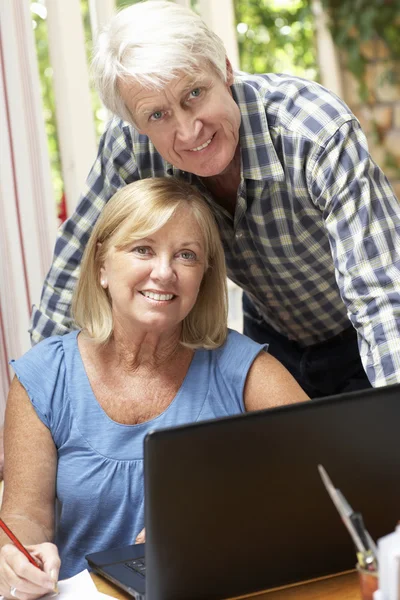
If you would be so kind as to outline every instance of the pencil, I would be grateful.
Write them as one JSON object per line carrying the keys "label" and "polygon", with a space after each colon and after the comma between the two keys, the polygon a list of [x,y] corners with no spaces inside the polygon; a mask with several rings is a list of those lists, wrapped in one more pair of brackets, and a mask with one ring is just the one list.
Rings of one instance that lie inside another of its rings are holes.
{"label": "pencil", "polygon": [[21,543],[16,537],[13,533],[4,522],[0,517],[0,527],[6,534],[18,549],[18,550],[22,552],[27,559],[28,559],[30,563],[40,569],[40,567],[38,563]]}

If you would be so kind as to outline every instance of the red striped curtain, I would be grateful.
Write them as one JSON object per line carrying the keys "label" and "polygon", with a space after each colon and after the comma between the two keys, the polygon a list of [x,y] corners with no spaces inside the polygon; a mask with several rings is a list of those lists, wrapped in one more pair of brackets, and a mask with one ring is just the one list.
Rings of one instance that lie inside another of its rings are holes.
{"label": "red striped curtain", "polygon": [[41,100],[34,40],[28,0],[1,0],[0,5],[0,423],[3,419],[4,409],[12,372],[8,365],[8,360],[21,356],[30,346],[28,330],[32,303],[39,303],[42,283],[49,266],[57,227],[55,202],[53,198]]}

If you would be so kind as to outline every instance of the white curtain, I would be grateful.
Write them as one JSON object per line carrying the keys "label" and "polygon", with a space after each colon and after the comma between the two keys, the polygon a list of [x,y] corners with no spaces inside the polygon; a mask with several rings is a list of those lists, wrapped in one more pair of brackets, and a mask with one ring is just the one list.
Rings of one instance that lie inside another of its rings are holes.
{"label": "white curtain", "polygon": [[19,358],[30,346],[28,330],[32,304],[39,301],[43,281],[50,264],[57,224],[55,203],[52,194],[51,180],[40,94],[40,88],[32,25],[28,0],[0,0],[0,424],[3,419],[5,404],[12,373],[8,363],[11,358]]}

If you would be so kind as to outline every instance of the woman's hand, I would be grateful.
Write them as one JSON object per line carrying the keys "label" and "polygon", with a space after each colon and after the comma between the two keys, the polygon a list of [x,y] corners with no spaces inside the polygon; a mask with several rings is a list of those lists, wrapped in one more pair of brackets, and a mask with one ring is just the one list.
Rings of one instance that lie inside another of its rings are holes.
{"label": "woman's hand", "polygon": [[30,553],[42,566],[42,570],[32,565],[24,555],[12,544],[7,544],[2,547],[0,551],[0,593],[7,599],[17,598],[19,600],[34,600],[52,591],[55,591],[60,567],[60,560],[57,548],[53,543],[43,543],[42,544],[27,546],[27,549]]}
{"label": "woman's hand", "polygon": [[136,538],[135,543],[135,544],[144,543],[145,543],[145,528],[143,528],[140,532]]}

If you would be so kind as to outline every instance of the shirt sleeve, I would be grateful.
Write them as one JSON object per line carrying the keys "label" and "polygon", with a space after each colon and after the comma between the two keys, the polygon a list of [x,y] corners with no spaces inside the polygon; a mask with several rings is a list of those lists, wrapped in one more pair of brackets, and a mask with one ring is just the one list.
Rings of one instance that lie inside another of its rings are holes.
{"label": "shirt sleeve", "polygon": [[115,192],[125,185],[140,178],[134,158],[132,147],[132,140],[129,126],[115,117],[109,124],[100,141],[97,158],[89,174],[84,192],[74,213],[61,227],[57,237],[52,264],[45,280],[39,308],[33,306],[30,331],[32,345],[45,338],[57,334],[62,335],[75,328],[71,316],[71,306],[73,291],[79,275],[83,251],[98,217],[106,203]]}
{"label": "shirt sleeve", "polygon": [[245,385],[250,368],[259,354],[268,349],[268,344],[260,344],[241,334],[233,330],[229,330],[227,339],[224,345],[220,348],[214,351],[217,358],[216,363],[218,367],[215,374],[214,389],[214,399],[222,404],[227,414],[233,414],[246,412],[244,400],[244,391]]}
{"label": "shirt sleeve", "polygon": [[400,205],[386,177],[370,157],[366,140],[357,120],[353,119],[341,126],[324,147],[317,150],[310,163],[309,176],[309,187],[313,200],[321,209],[329,237],[335,268],[336,279],[351,322],[357,331],[360,353],[364,368],[372,385],[376,387],[400,382]]}
{"label": "shirt sleeve", "polygon": [[43,341],[27,352],[17,360],[11,360],[10,363],[18,379],[24,388],[38,416],[43,423],[51,432],[54,440],[58,442],[60,431],[68,427],[68,409],[69,403],[65,401],[64,395],[66,390],[66,373],[64,353],[62,339],[57,335]]}

